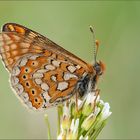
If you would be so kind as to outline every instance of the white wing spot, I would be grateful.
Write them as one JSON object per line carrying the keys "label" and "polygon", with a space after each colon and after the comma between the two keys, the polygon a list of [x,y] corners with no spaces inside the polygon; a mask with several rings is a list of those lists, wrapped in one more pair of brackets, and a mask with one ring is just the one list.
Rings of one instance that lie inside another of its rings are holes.
{"label": "white wing spot", "polygon": [[68,66],[68,70],[72,73],[76,70],[76,67],[72,66]]}
{"label": "white wing spot", "polygon": [[33,76],[33,78],[36,78],[34,79],[38,78],[42,78],[43,76],[43,74],[41,73],[34,73]]}
{"label": "white wing spot", "polygon": [[42,94],[44,98],[44,100],[45,98],[48,103],[50,99],[51,98],[48,93],[49,92],[46,92],[42,93]]}
{"label": "white wing spot", "polygon": [[44,67],[48,70],[54,70],[56,68],[52,65],[47,65]]}
{"label": "white wing spot", "polygon": [[19,94],[21,94],[24,90],[22,85],[20,84],[16,84],[18,85],[14,86],[15,91]]}
{"label": "white wing spot", "polygon": [[55,83],[57,81],[56,76],[52,75],[54,76],[51,76],[51,78]]}
{"label": "white wing spot", "polygon": [[23,93],[19,95],[24,102],[25,104],[29,99],[29,97],[27,93],[25,92],[23,92]]}
{"label": "white wing spot", "polygon": [[12,71],[12,75],[15,76],[19,75],[20,73],[20,69],[16,66],[15,66]]}
{"label": "white wing spot", "polygon": [[38,85],[42,83],[42,80],[38,78],[36,79],[35,80],[36,84],[38,84]]}
{"label": "white wing spot", "polygon": [[28,101],[26,102],[25,102],[29,109],[33,109],[36,110],[36,108],[31,105],[33,104],[29,101]]}
{"label": "white wing spot", "polygon": [[19,62],[20,67],[21,66],[25,66],[27,62],[28,61],[26,57],[23,57]]}
{"label": "white wing spot", "polygon": [[11,77],[11,82],[12,86],[14,86],[18,84],[19,80],[18,78],[14,76],[15,77]]}
{"label": "white wing spot", "polygon": [[41,69],[36,72],[38,73],[46,73],[48,71],[45,69]]}
{"label": "white wing spot", "polygon": [[35,60],[40,56],[38,55],[32,55],[34,56],[30,56],[29,59],[34,60]]}
{"label": "white wing spot", "polygon": [[59,67],[60,63],[59,61],[53,60],[52,63],[54,66]]}
{"label": "white wing spot", "polygon": [[46,91],[50,88],[49,87],[46,83],[42,83],[41,86],[42,89]]}
{"label": "white wing spot", "polygon": [[63,90],[64,90],[68,88],[68,83],[66,82],[59,82],[58,85],[57,89],[62,91]]}
{"label": "white wing spot", "polygon": [[78,65],[77,64],[76,68],[79,69],[82,67]]}
{"label": "white wing spot", "polygon": [[74,78],[78,79],[79,78],[75,75],[70,73],[65,73],[64,76],[64,80],[69,80],[70,78]]}

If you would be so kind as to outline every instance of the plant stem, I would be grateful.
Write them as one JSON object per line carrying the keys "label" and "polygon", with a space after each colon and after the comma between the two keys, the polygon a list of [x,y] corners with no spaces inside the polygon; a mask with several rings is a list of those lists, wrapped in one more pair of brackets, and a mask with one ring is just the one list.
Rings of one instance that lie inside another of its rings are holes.
{"label": "plant stem", "polygon": [[101,125],[94,133],[91,137],[91,139],[95,140],[103,128],[106,124],[106,121],[104,121]]}
{"label": "plant stem", "polygon": [[61,120],[62,112],[62,108],[63,107],[59,106],[57,108],[58,115],[58,119],[57,130],[57,135],[61,134],[60,133],[60,128]]}
{"label": "plant stem", "polygon": [[48,139],[51,139],[51,135],[50,126],[48,118],[48,116],[49,115],[45,114],[45,121],[47,125],[48,133]]}

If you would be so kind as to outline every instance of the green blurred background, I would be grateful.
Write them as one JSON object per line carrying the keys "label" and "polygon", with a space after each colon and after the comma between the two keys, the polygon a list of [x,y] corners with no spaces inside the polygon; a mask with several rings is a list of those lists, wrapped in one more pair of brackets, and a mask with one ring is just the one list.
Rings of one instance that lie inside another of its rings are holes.
{"label": "green blurred background", "polygon": [[[140,114],[140,77],[140,61],[139,63],[140,55],[140,2],[124,1],[123,2],[103,1],[98,2],[96,1],[81,1],[77,2],[73,1],[45,1],[30,1],[16,2],[5,1],[7,2],[0,1],[0,26],[7,22],[15,22],[30,28],[46,36],[52,40],[78,56],[88,62],[92,62],[93,55],[92,38],[91,34],[89,31],[89,25],[93,25],[96,33],[96,38],[100,40],[100,49],[98,54],[98,58],[106,63],[106,71],[99,84],[99,88],[101,89],[101,98],[105,101],[109,102],[113,113],[111,117],[110,117],[106,126],[103,130],[98,138],[103,139],[129,139],[140,138],[140,120],[139,122]],[[0,139],[9,138],[26,139],[47,138],[47,130],[46,125],[44,122],[44,114],[47,113],[51,123],[53,136],[55,139],[57,114],[55,108],[49,109],[44,112],[35,112],[27,110],[18,100],[11,89],[8,82],[9,76],[7,72],[0,61]]]}

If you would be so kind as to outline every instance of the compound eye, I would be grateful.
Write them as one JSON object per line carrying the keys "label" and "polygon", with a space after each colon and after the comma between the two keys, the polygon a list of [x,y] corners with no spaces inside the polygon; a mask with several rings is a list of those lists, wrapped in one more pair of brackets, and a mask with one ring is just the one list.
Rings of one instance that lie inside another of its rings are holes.
{"label": "compound eye", "polygon": [[100,74],[101,73],[101,69],[100,65],[96,65],[95,68],[97,74]]}

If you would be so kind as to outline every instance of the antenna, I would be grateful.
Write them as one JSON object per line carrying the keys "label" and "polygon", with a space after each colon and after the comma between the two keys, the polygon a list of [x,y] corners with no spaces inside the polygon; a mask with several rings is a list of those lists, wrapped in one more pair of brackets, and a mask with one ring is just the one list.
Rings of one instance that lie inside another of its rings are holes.
{"label": "antenna", "polygon": [[95,41],[95,33],[92,26],[90,26],[90,30],[93,36],[93,40],[94,54],[94,62],[96,65],[96,59],[99,45],[99,43],[96,39]]}

